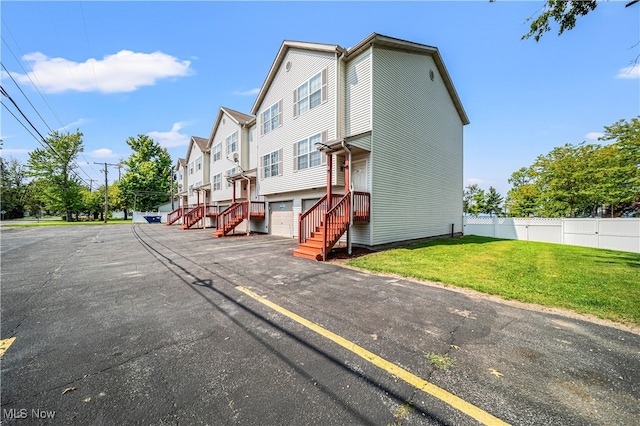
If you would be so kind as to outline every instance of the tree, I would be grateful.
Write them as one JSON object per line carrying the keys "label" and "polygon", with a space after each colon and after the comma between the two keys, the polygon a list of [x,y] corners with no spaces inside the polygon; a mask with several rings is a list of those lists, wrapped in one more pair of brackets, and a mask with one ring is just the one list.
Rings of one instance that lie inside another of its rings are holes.
{"label": "tree", "polygon": [[83,196],[83,211],[90,217],[96,219],[100,213],[103,213],[104,207],[104,186],[96,191],[90,191],[85,187],[82,192]]}
{"label": "tree", "polygon": [[535,214],[538,206],[539,193],[535,184],[535,179],[530,168],[523,167],[512,173],[508,181],[512,186],[507,195],[506,206],[509,216],[516,217],[528,217]]}
{"label": "tree", "polygon": [[127,169],[122,178],[119,185],[121,193],[127,207],[134,207],[140,211],[149,211],[155,206],[164,202],[169,198],[172,172],[172,162],[167,150],[163,148],[151,138],[145,135],[138,135],[137,138],[130,137],[126,142],[134,151],[124,163]]}
{"label": "tree", "polygon": [[1,217],[5,219],[19,218],[24,216],[25,206],[25,196],[28,191],[27,172],[25,166],[17,159],[10,157],[7,159],[0,157],[0,210],[6,211]]}
{"label": "tree", "polygon": [[503,198],[497,191],[493,186],[490,186],[488,192],[485,197],[484,202],[484,213],[488,213],[492,217],[494,213],[498,215],[501,211],[500,207],[503,201]]}
{"label": "tree", "polygon": [[78,131],[73,134],[68,133],[64,134],[54,131],[46,137],[45,141],[49,148],[45,149],[36,149],[29,154],[28,167],[28,174],[42,182],[42,198],[47,209],[66,213],[66,221],[71,221],[73,212],[79,211],[82,206],[82,189],[81,180],[74,171],[77,167],[76,159],[83,150],[82,133]]}
{"label": "tree", "polygon": [[[476,210],[473,208],[475,201],[475,197],[477,193],[480,189],[477,184],[473,184],[468,186],[464,189],[463,196],[463,212],[469,214],[474,214],[471,212]],[[477,216],[477,210],[475,214]]]}
{"label": "tree", "polygon": [[533,16],[527,19],[530,24],[530,29],[528,33],[522,36],[522,40],[532,37],[538,42],[543,34],[551,30],[550,20],[555,21],[559,26],[558,31],[558,35],[575,27],[577,18],[586,15],[597,7],[597,0],[591,0],[571,1],[565,0],[547,0],[542,8],[542,12],[535,18]]}

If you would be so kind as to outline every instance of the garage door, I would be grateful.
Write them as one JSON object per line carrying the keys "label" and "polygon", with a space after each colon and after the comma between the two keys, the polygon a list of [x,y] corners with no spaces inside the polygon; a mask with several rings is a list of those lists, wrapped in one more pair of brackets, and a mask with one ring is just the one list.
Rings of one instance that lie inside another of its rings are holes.
{"label": "garage door", "polygon": [[294,222],[293,207],[293,201],[286,201],[284,202],[272,202],[269,204],[270,208],[270,234],[275,235],[289,237],[293,237]]}

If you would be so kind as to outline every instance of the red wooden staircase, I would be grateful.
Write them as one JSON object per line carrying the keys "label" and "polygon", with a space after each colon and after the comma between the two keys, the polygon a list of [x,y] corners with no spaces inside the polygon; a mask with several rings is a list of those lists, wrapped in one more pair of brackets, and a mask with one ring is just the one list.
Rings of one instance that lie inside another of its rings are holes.
{"label": "red wooden staircase", "polygon": [[190,228],[199,222],[205,215],[205,205],[199,205],[184,214],[183,224],[181,229],[185,230]]}
{"label": "red wooden staircase", "polygon": [[263,220],[265,219],[265,202],[249,201],[244,201],[242,202],[234,203],[218,214],[217,221],[217,231],[211,236],[218,237],[223,237],[229,234],[246,219]]}
{"label": "red wooden staircase", "polygon": [[182,207],[178,207],[178,208],[171,212],[167,215],[167,220],[166,224],[167,226],[171,225],[181,218],[183,215],[185,209]]}
{"label": "red wooden staircase", "polygon": [[[351,193],[343,195],[332,195],[332,207],[327,211],[327,196],[322,197],[316,204],[299,217],[298,248],[293,251],[293,256],[325,261],[329,252],[340,239],[349,227],[351,216]],[[368,222],[370,217],[369,193],[359,192],[354,192],[354,212],[353,216],[354,222]]]}

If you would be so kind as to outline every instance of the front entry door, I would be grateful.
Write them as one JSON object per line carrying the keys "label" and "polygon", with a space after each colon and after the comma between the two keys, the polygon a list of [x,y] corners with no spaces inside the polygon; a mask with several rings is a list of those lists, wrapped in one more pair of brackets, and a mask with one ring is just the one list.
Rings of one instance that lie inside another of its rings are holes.
{"label": "front entry door", "polygon": [[360,160],[352,162],[351,171],[351,177],[354,191],[369,192],[368,181],[367,160]]}

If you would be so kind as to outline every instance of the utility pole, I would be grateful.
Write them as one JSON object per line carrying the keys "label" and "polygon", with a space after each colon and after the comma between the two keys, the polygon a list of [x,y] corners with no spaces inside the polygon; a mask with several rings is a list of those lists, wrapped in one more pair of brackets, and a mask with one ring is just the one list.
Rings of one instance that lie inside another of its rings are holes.
{"label": "utility pole", "polygon": [[93,181],[97,181],[97,179],[89,179],[90,183],[90,192],[92,192],[92,183]]}
{"label": "utility pole", "polygon": [[118,164],[104,163],[100,163],[94,162],[94,164],[104,164],[105,184],[105,195],[104,216],[104,221],[105,225],[107,223],[108,215],[108,166],[114,166],[116,167],[120,165]]}

